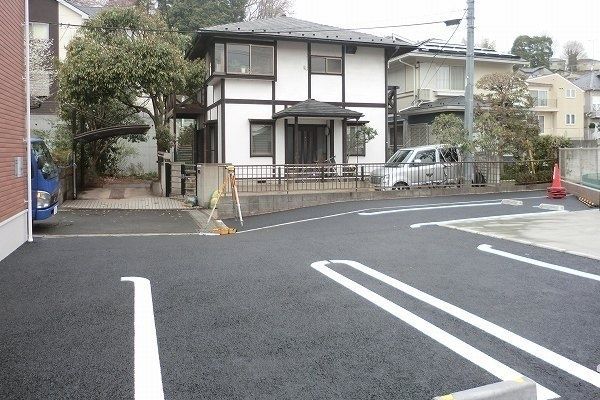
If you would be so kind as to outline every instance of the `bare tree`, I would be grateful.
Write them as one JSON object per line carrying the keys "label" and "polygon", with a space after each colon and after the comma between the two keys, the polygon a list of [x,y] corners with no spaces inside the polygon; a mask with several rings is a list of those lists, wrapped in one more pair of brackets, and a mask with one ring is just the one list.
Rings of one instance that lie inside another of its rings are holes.
{"label": "bare tree", "polygon": [[51,95],[50,89],[56,77],[55,59],[52,49],[52,40],[48,39],[39,39],[35,38],[31,35],[29,41],[29,62],[30,84],[30,96],[39,102]]}
{"label": "bare tree", "polygon": [[494,50],[496,49],[496,42],[490,39],[486,38],[485,38],[483,39],[482,39],[479,45],[482,48]]}
{"label": "bare tree", "polygon": [[577,61],[582,57],[585,57],[585,49],[582,43],[577,41],[569,41],[565,43],[563,50],[564,55],[567,60],[567,67],[570,71],[574,71],[577,65]]}
{"label": "bare tree", "polygon": [[249,0],[246,9],[246,19],[250,20],[272,18],[292,13],[293,4],[291,0]]}

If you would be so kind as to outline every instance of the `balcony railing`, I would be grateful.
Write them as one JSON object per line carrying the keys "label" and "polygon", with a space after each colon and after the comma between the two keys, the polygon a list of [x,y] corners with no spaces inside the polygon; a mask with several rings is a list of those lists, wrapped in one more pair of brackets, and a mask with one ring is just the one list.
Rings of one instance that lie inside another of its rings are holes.
{"label": "balcony railing", "polygon": [[533,107],[536,108],[556,108],[557,106],[557,99],[536,98],[534,96],[533,101]]}

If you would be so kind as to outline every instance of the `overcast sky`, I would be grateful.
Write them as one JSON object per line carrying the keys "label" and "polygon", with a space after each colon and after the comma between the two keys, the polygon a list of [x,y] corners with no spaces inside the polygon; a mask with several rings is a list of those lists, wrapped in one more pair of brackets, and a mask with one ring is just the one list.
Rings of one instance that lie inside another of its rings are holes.
{"label": "overcast sky", "polygon": [[[549,35],[554,41],[554,57],[562,57],[564,43],[569,40],[578,40],[585,46],[588,58],[600,59],[600,0],[475,0],[476,18],[475,40],[477,44],[484,38],[494,40],[498,51],[509,51],[516,36],[521,34],[534,35]],[[348,28],[395,25],[428,21],[443,20],[462,17],[466,6],[466,0],[294,0],[294,17],[325,24]],[[416,41],[432,38],[447,40],[452,34],[456,27],[446,27],[442,24],[419,27],[404,27],[370,30],[364,31],[379,35],[395,34]],[[452,38],[452,42],[459,43],[466,37],[466,23],[463,22]]]}

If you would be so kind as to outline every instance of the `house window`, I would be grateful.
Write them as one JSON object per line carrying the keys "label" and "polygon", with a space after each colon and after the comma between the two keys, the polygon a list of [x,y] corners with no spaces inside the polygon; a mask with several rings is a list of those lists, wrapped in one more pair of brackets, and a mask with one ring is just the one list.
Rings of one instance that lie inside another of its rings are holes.
{"label": "house window", "polygon": [[440,66],[436,74],[437,82],[436,88],[439,89],[450,89],[450,68],[447,66]]}
{"label": "house window", "polygon": [[544,107],[548,106],[548,91],[546,90],[530,90],[530,96],[532,97],[533,101],[533,106],[536,107]]}
{"label": "house window", "polygon": [[538,115],[537,117],[538,123],[540,129],[540,133],[544,133],[545,127],[545,116]]}
{"label": "house window", "polygon": [[460,66],[452,66],[450,69],[450,90],[465,90],[465,71],[464,67]]}
{"label": "house window", "polygon": [[311,73],[332,74],[342,74],[342,62],[341,58],[337,57],[311,56]]}
{"label": "house window", "polygon": [[215,53],[214,58],[215,72],[220,72],[220,73],[224,72],[224,55],[225,51],[223,43],[216,43],[215,46]]}
{"label": "house window", "polygon": [[576,93],[575,89],[566,89],[566,98],[574,98],[576,97]]}
{"label": "house window", "polygon": [[274,125],[272,121],[250,121],[250,157],[272,157],[274,152],[273,149],[274,129]]}
{"label": "house window", "polygon": [[235,74],[262,75],[273,75],[274,71],[274,50],[273,46],[252,45],[242,44],[227,44],[227,72]]}
{"label": "house window", "polygon": [[30,22],[30,35],[31,39],[44,40],[49,40],[49,24],[45,23]]}
{"label": "house window", "polygon": [[361,132],[362,125],[347,125],[347,156],[366,156],[366,144],[364,136]]}
{"label": "house window", "polygon": [[566,125],[574,125],[575,123],[575,114],[566,114]]}

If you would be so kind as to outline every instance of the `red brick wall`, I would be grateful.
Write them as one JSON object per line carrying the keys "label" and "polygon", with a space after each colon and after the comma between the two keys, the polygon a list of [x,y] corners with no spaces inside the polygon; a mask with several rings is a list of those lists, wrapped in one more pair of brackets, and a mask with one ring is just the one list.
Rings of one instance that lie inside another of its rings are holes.
{"label": "red brick wall", "polygon": [[[2,0],[0,8],[0,21],[2,21],[2,34],[0,40],[0,222],[26,209],[27,189],[27,179],[26,144],[23,140],[26,136],[25,120],[26,116],[26,103],[24,73],[24,42],[25,0]],[[24,177],[19,178],[15,177],[14,159],[17,156],[23,156]]]}

